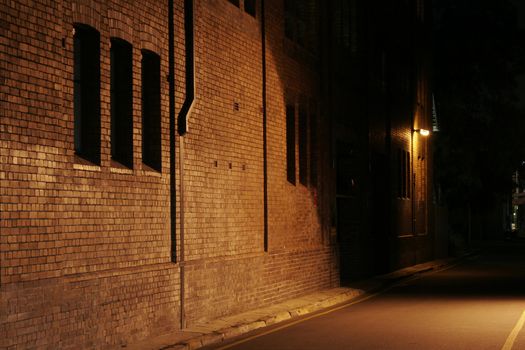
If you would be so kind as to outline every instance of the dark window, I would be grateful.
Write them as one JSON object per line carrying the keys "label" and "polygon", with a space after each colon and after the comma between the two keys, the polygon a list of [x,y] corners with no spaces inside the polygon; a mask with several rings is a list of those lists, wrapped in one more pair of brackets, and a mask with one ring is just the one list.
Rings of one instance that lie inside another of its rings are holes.
{"label": "dark window", "polygon": [[296,180],[295,155],[295,108],[290,105],[286,107],[286,148],[287,170],[287,179],[290,183],[295,184]]}
{"label": "dark window", "polygon": [[158,171],[161,171],[161,127],[160,88],[160,56],[148,50],[142,50],[141,76],[142,82],[142,159],[144,164]]}
{"label": "dark window", "polygon": [[417,0],[417,18],[420,22],[424,22],[425,10],[424,6],[424,2],[421,0]]}
{"label": "dark window", "polygon": [[244,0],[244,10],[249,14],[254,17],[256,16],[256,0]]}
{"label": "dark window", "polygon": [[404,167],[402,161],[403,154],[401,149],[397,149],[397,167],[396,171],[397,175],[397,197],[402,199],[403,195],[403,191]]}
{"label": "dark window", "polygon": [[316,51],[317,39],[317,24],[316,13],[318,13],[316,0],[284,0],[285,36],[299,45],[311,51]]}
{"label": "dark window", "polygon": [[299,111],[299,136],[299,179],[300,183],[306,186],[308,183],[307,173],[308,147],[308,120],[306,110],[301,108]]}
{"label": "dark window", "polygon": [[318,149],[319,145],[318,141],[317,118],[317,114],[315,110],[310,114],[310,175],[310,181],[312,186],[316,187],[318,178],[318,157],[319,151]]}
{"label": "dark window", "polygon": [[406,170],[408,170],[407,153],[408,152],[404,151],[402,153],[403,158],[402,163],[403,168],[402,172],[403,176],[402,181],[403,181],[402,186],[402,197],[407,199],[407,195],[408,187],[407,185],[409,180],[409,171]]}
{"label": "dark window", "polygon": [[336,43],[346,48],[350,47],[350,32],[351,8],[350,1],[336,1],[334,3],[333,18],[332,23],[333,29],[333,33],[336,39]]}
{"label": "dark window", "polygon": [[350,49],[351,54],[357,52],[357,31],[358,27],[357,18],[357,0],[336,0],[334,4],[332,19],[332,32],[335,38],[335,43],[346,49]]}
{"label": "dark window", "polygon": [[357,152],[354,146],[346,141],[339,140],[336,144],[335,154],[336,158],[335,160],[336,180],[336,192],[338,195],[349,196],[356,196],[358,193],[357,177],[356,170],[359,156],[356,154]]}
{"label": "dark window", "polygon": [[410,198],[411,175],[410,164],[410,152],[400,149],[398,149],[398,185],[397,194],[398,198]]}
{"label": "dark window", "polygon": [[405,169],[406,177],[406,182],[405,189],[406,187],[405,196],[406,198],[410,198],[411,196],[411,167],[410,152],[405,152],[406,160],[405,162],[406,166],[406,171]]}
{"label": "dark window", "polygon": [[305,24],[303,20],[304,16],[303,14],[304,4],[302,4],[300,0],[284,0],[285,22],[285,36],[292,40],[296,42],[300,45],[304,45]]}
{"label": "dark window", "polygon": [[113,38],[111,41],[110,57],[111,71],[111,152],[112,158],[127,167],[132,168],[133,164],[133,134],[132,111],[132,45],[123,40]]}
{"label": "dark window", "polygon": [[238,7],[239,7],[239,0],[228,0],[228,1]]}
{"label": "dark window", "polygon": [[75,24],[74,45],[74,145],[76,154],[95,164],[100,164],[100,36],[98,31],[85,25]]}

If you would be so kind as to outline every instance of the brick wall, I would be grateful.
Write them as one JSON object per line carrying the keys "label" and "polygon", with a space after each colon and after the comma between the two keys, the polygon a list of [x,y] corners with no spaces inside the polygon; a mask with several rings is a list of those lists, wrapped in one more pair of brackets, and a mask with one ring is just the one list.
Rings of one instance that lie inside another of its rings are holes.
{"label": "brick wall", "polygon": [[[283,5],[281,1],[266,1],[266,36],[268,179],[268,250],[264,246],[264,228],[263,97],[261,23],[259,6],[255,18],[238,8],[227,1],[201,1],[196,3],[197,27],[197,89],[196,112],[191,116],[189,126],[190,130],[184,140],[186,148],[185,157],[185,236],[187,291],[186,312],[188,327],[194,322],[212,318],[266,304],[335,284],[337,279],[335,252],[322,237],[328,233],[321,229],[323,220],[330,215],[320,209],[324,203],[316,200],[315,192],[319,190],[313,183],[308,186],[288,184],[286,174],[286,126],[285,110],[287,102],[299,105],[301,96],[318,99],[319,77],[314,73],[311,64],[297,59],[286,45],[294,45],[284,37]],[[323,166],[330,162],[326,155]]]}
{"label": "brick wall", "polygon": [[[176,226],[178,257],[182,243],[185,249],[185,315],[188,324],[255,307],[337,284],[336,254],[328,239],[330,211],[329,190],[330,175],[328,145],[320,143],[320,179],[317,184],[293,185],[286,181],[286,160],[285,103],[310,106],[309,100],[319,101],[319,80],[310,60],[301,59],[300,49],[284,38],[283,3],[277,0],[266,1],[268,156],[268,250],[264,249],[264,193],[261,14],[258,6],[255,18],[225,0],[195,0],[196,99],[183,154],[184,178],[182,183],[179,163],[175,170],[177,221],[170,220],[170,159],[168,57],[168,3],[157,1],[34,1],[7,2],[0,11],[0,118],[0,348],[108,348],[178,328],[181,308],[180,262],[172,262],[171,224]],[[74,154],[74,132],[73,31],[75,23],[87,24],[100,32],[101,109],[100,164],[90,163]],[[122,38],[133,45],[133,168],[121,167],[111,159],[110,38]],[[141,73],[141,49],[151,50],[161,57],[161,124],[162,172],[154,171],[142,164]],[[185,69],[183,0],[174,0],[176,107],[178,113],[184,99]],[[179,162],[181,139],[177,136],[176,158]],[[180,202],[180,188],[184,185],[185,201]],[[185,242],[179,241],[184,226]]]}
{"label": "brick wall", "polygon": [[331,47],[334,52],[331,62],[333,76],[328,80],[333,89],[328,95],[333,113],[334,131],[333,136],[336,147],[336,165],[338,177],[355,180],[354,190],[348,190],[342,181],[338,181],[337,220],[337,231],[341,253],[341,277],[348,279],[356,279],[431,259],[434,236],[431,223],[432,201],[432,136],[426,139],[413,131],[420,128],[431,129],[431,83],[430,1],[379,0],[375,1],[350,0],[345,2],[334,2],[334,40]]}

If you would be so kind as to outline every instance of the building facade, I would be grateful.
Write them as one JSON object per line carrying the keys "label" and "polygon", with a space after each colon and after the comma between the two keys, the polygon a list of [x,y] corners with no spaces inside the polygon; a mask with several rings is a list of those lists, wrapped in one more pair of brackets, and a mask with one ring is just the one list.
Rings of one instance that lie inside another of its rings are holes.
{"label": "building facade", "polygon": [[350,280],[425,261],[435,255],[435,245],[432,167],[432,135],[424,136],[421,129],[432,131],[431,2],[426,0],[373,1],[347,0],[333,0],[329,27],[331,39],[328,76],[325,93],[333,123],[334,164],[336,175],[336,224],[341,260],[340,272],[342,280]]}
{"label": "building facade", "polygon": [[[335,34],[328,26],[337,12],[337,0],[324,7],[319,1],[262,0],[18,1],[2,4],[0,55],[0,160],[0,348],[111,348],[202,322],[340,284],[343,269],[352,279],[431,258],[423,247],[431,247],[428,213],[430,154],[427,143],[412,131],[428,125],[428,85],[410,85],[405,92],[390,84],[388,95],[378,74],[385,65],[376,42],[386,31],[385,23],[365,21],[372,7],[362,7],[355,1],[343,2],[361,13],[348,12],[349,40],[366,37],[366,51],[350,45],[351,69],[337,87],[330,82],[338,73],[331,62],[342,53],[322,39]],[[406,72],[398,70],[398,61],[390,60],[392,74],[399,74],[401,82]],[[427,66],[411,82],[421,81]],[[379,97],[383,103],[372,103],[371,96]]]}

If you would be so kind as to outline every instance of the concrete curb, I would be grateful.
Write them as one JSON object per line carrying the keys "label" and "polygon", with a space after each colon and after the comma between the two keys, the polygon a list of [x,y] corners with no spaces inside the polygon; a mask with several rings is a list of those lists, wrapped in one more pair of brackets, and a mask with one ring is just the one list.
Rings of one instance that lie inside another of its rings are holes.
{"label": "concrete curb", "polygon": [[[383,275],[377,276],[367,280],[354,283],[347,287],[335,288],[329,291],[332,295],[318,296],[323,292],[310,294],[310,298],[317,296],[317,300],[307,303],[298,307],[291,307],[284,311],[280,311],[257,317],[251,320],[242,320],[216,330],[209,329],[203,332],[195,332],[196,336],[173,344],[157,348],[159,350],[191,350],[223,342],[257,329],[273,325],[318,311],[332,307],[339,304],[347,303],[361,296],[373,294],[404,280],[426,273],[439,270],[457,263],[466,258],[475,254],[475,252],[470,252],[458,258],[450,258],[437,260],[409,267]],[[258,315],[264,312],[264,308],[242,314],[249,318],[250,313]]]}

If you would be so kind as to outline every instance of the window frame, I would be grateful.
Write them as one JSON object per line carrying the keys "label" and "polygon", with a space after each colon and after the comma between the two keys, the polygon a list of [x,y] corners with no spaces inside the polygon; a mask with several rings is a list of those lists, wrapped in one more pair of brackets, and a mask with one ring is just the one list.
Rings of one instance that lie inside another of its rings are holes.
{"label": "window frame", "polygon": [[100,57],[100,33],[97,29],[82,23],[74,23],[73,50],[73,99],[74,135],[74,145],[75,155],[96,165],[100,165],[101,155],[100,151],[101,141],[101,109],[100,88],[101,84]]}
{"label": "window frame", "polygon": [[286,162],[287,178],[288,182],[294,185],[296,184],[296,179],[295,146],[295,120],[296,119],[295,112],[295,105],[291,104],[287,104],[286,107]]}
{"label": "window frame", "polygon": [[110,109],[111,123],[110,127],[111,139],[111,159],[128,168],[133,169],[133,48],[131,44],[125,40],[117,37],[112,37],[110,51]]}
{"label": "window frame", "polygon": [[310,154],[309,158],[310,164],[310,183],[313,187],[317,187],[319,171],[318,167],[319,165],[319,140],[318,119],[318,115],[317,104],[311,103],[309,118],[309,130],[310,134],[309,137]]}
{"label": "window frame", "polygon": [[159,54],[149,50],[143,49],[141,52],[141,106],[142,128],[142,161],[144,165],[158,172],[162,171],[162,144],[161,121],[161,59]]}
{"label": "window frame", "polygon": [[407,151],[399,147],[397,153],[398,157],[397,166],[398,181],[397,188],[397,197],[400,199],[411,199],[411,186],[412,182],[411,167],[411,161],[410,152]]}
{"label": "window frame", "polygon": [[299,181],[303,186],[308,186],[308,147],[309,143],[308,130],[308,114],[305,106],[300,106],[298,113],[298,142],[299,164]]}

